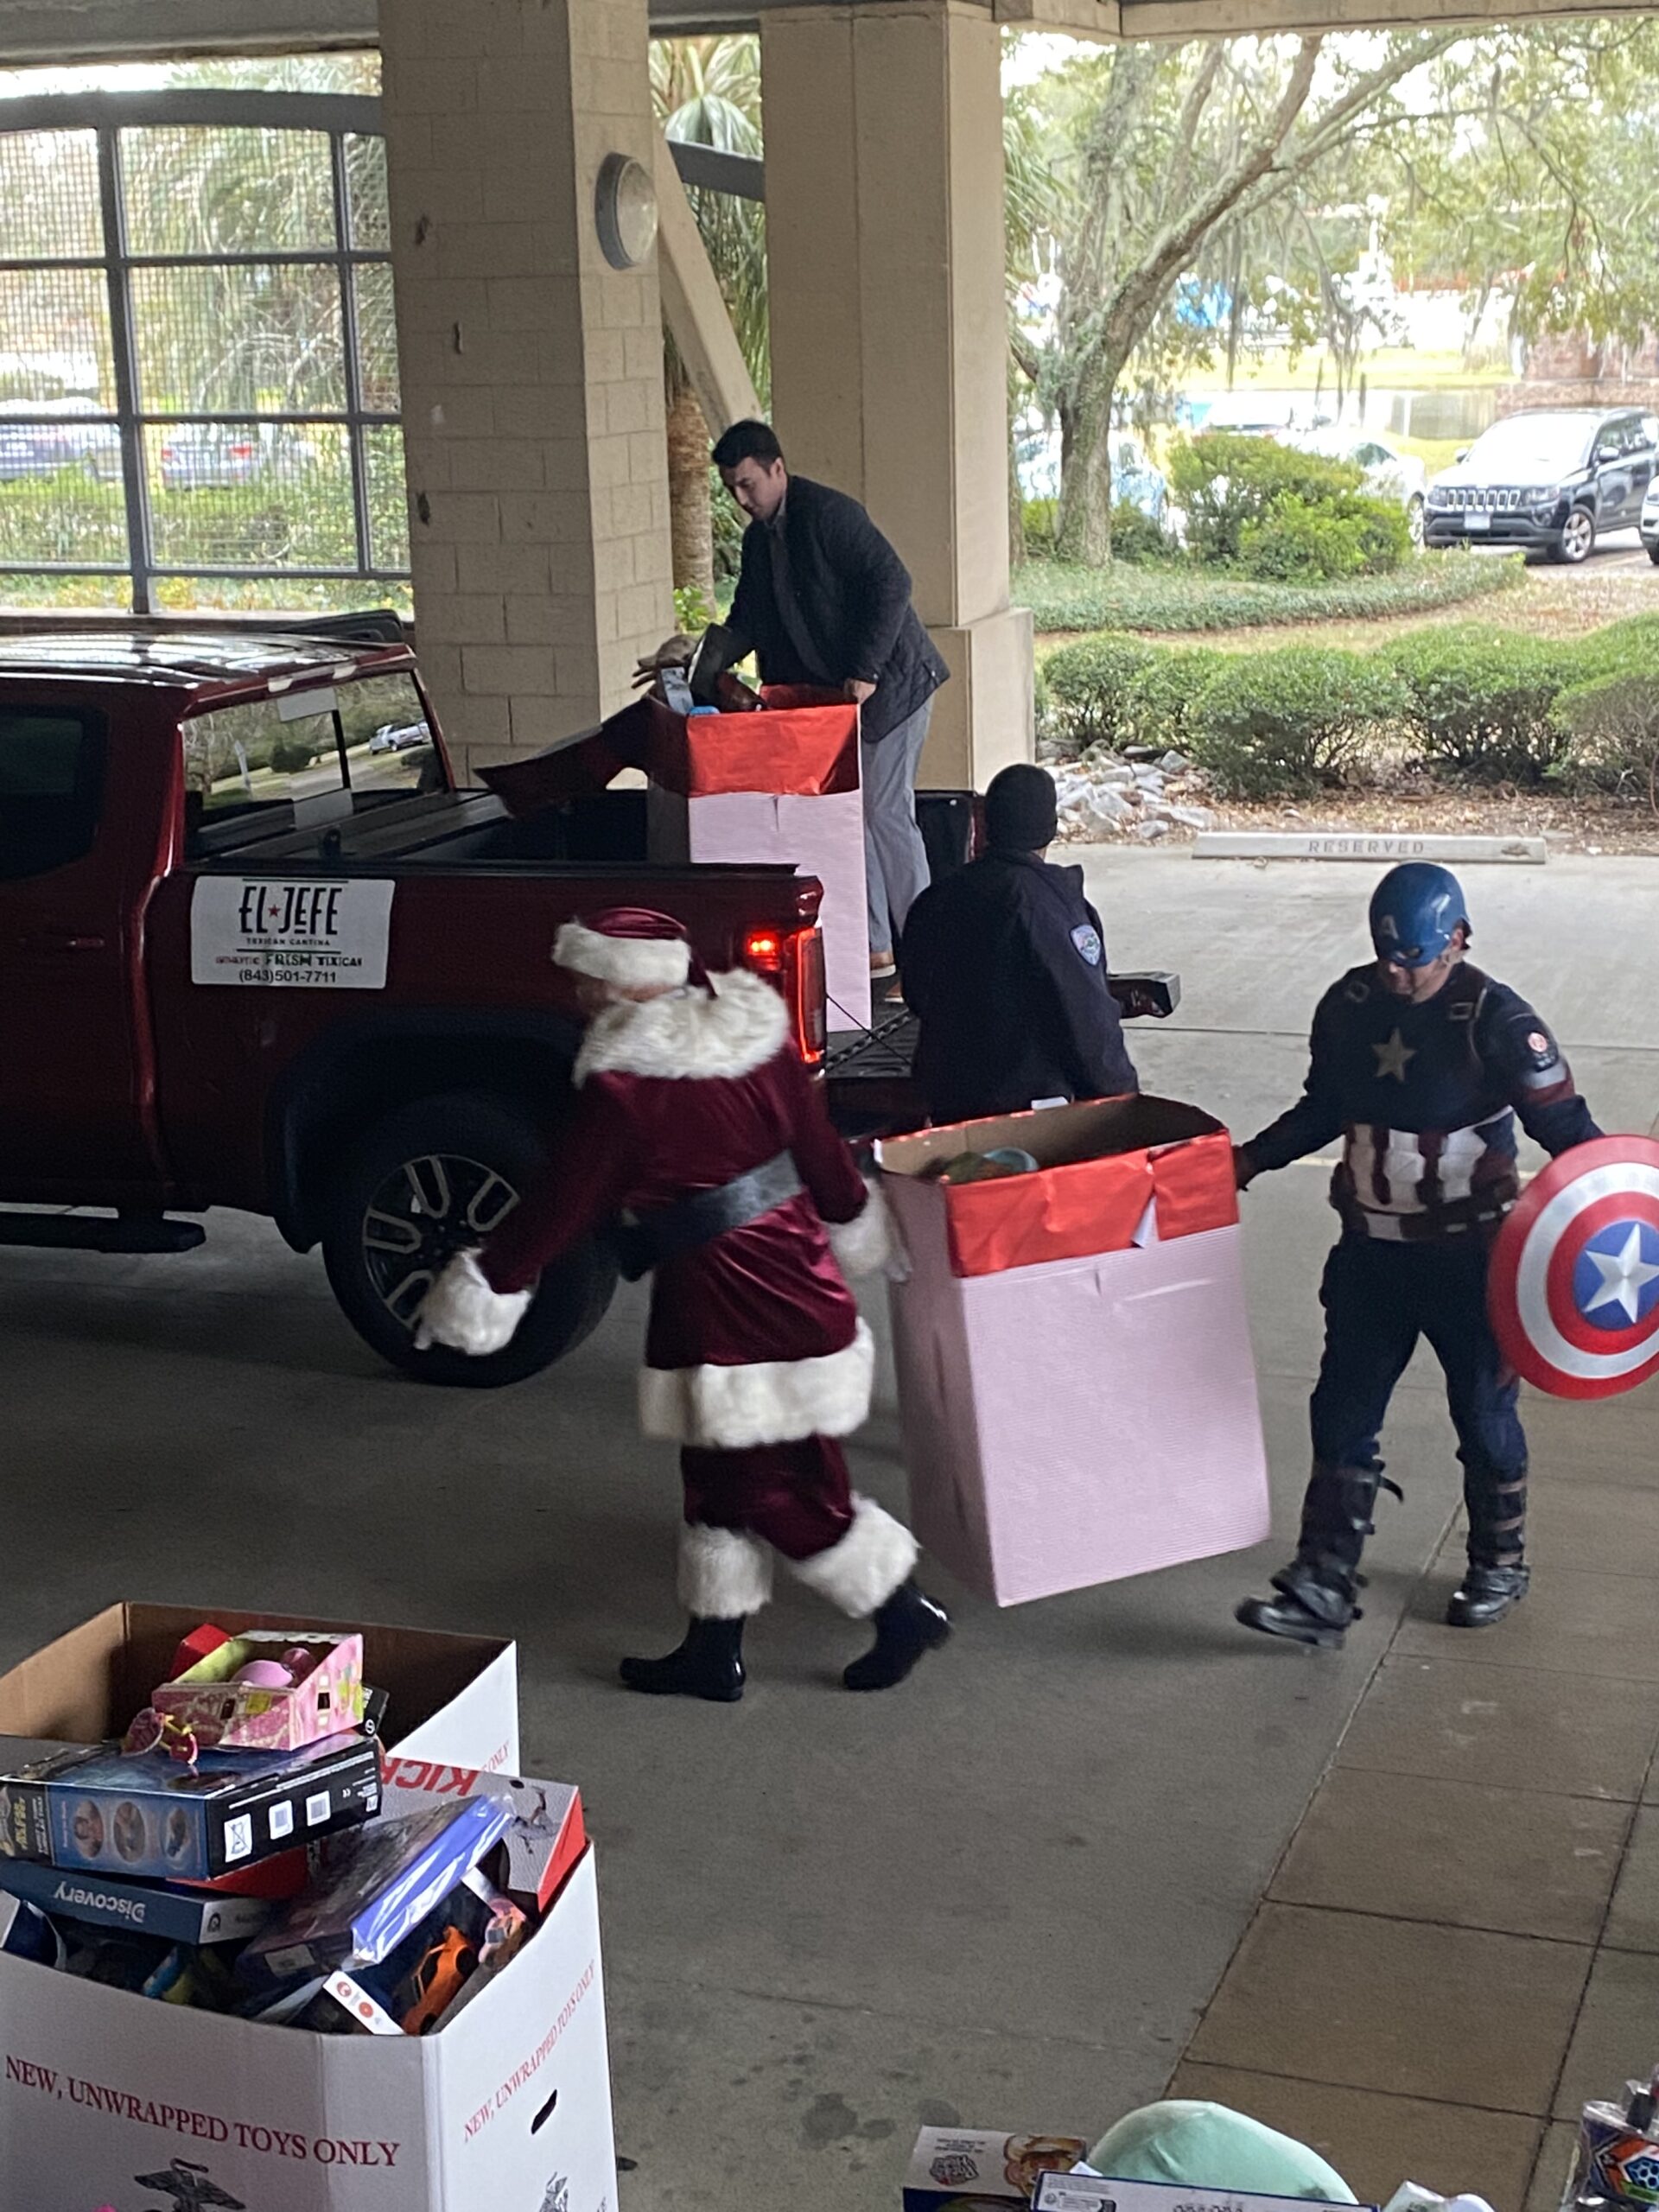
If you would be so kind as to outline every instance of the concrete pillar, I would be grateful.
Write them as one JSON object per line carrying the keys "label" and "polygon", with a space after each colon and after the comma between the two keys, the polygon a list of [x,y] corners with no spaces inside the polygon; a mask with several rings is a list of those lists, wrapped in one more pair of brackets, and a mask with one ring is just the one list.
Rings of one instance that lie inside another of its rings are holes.
{"label": "concrete pillar", "polygon": [[654,253],[641,268],[618,272],[603,259],[594,219],[595,177],[613,150],[653,168],[645,0],[380,0],[380,29],[417,637],[442,720],[464,770],[546,745],[626,702],[633,660],[673,627],[660,314]]}
{"label": "concrete pillar", "polygon": [[767,11],[761,16],[773,416],[791,467],[860,497],[912,569],[918,609],[951,667],[953,681],[938,695],[923,777],[932,785],[983,785],[999,766],[1032,753],[1032,642],[1029,614],[1010,608],[1007,512],[1007,367],[1000,29],[990,10],[954,0],[868,0],[863,5]]}

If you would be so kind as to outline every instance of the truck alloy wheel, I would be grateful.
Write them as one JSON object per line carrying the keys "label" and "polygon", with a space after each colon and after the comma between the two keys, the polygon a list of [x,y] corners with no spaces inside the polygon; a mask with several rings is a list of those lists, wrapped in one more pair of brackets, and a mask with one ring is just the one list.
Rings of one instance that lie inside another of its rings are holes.
{"label": "truck alloy wheel", "polygon": [[423,1382],[488,1389],[523,1379],[552,1363],[584,1339],[604,1315],[615,1286],[615,1264],[601,1244],[586,1244],[546,1271],[512,1342],[500,1352],[479,1359],[441,1347],[416,1351],[413,1332],[421,1300],[454,1253],[476,1247],[502,1222],[547,1166],[546,1147],[527,1111],[483,1093],[454,1092],[413,1101],[374,1127],[347,1160],[330,1199],[322,1243],[331,1286],[346,1316],[372,1350]]}

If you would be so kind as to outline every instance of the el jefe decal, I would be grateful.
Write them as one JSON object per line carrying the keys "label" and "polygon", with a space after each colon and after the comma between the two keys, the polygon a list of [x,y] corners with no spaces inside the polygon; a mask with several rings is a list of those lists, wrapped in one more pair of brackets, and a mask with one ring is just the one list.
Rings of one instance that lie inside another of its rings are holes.
{"label": "el jefe decal", "polygon": [[390,924],[395,887],[391,880],[302,880],[210,877],[197,882],[191,909],[191,978],[195,984],[377,990],[385,987]]}

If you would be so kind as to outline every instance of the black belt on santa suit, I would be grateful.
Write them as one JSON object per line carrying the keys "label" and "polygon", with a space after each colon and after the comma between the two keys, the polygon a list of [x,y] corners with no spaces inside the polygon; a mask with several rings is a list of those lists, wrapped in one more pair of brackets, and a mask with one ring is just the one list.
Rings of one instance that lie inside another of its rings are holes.
{"label": "black belt on santa suit", "polygon": [[694,1250],[731,1230],[747,1225],[799,1194],[805,1188],[791,1154],[787,1150],[728,1183],[640,1216],[625,1218],[614,1226],[613,1239],[620,1273],[626,1281],[638,1281],[666,1259]]}

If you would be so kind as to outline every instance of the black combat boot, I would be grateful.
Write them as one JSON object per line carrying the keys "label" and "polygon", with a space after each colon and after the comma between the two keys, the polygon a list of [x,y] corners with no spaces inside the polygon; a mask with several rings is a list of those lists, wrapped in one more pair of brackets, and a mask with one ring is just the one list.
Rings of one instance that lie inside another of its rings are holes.
{"label": "black combat boot", "polygon": [[1529,1582],[1529,1570],[1526,1565],[1486,1566],[1471,1563],[1447,1605],[1446,1619],[1449,1625],[1464,1629],[1490,1626],[1505,1616],[1525,1596]]}
{"label": "black combat boot", "polygon": [[925,1653],[945,1642],[952,1626],[944,1610],[924,1594],[913,1580],[906,1580],[872,1616],[877,1639],[869,1651],[844,1669],[842,1679],[849,1690],[874,1691],[897,1685],[912,1672]]}
{"label": "black combat boot", "polygon": [[742,1697],[746,1677],[741,1652],[746,1619],[692,1617],[680,1647],[658,1659],[624,1658],[620,1663],[620,1679],[630,1689],[647,1694],[694,1696],[711,1701],[736,1702]]}
{"label": "black combat boot", "polygon": [[1527,1496],[1527,1471],[1525,1465],[1497,1482],[1491,1471],[1465,1472],[1465,1500],[1469,1520],[1469,1562],[1459,1587],[1449,1600],[1446,1618],[1449,1625],[1463,1628],[1491,1626],[1513,1609],[1528,1591],[1530,1573],[1523,1562]]}
{"label": "black combat boot", "polygon": [[1268,1635],[1323,1648],[1341,1648],[1347,1627],[1363,1616],[1355,1597],[1363,1582],[1357,1569],[1365,1538],[1374,1531],[1371,1516],[1379,1486],[1399,1494],[1395,1485],[1383,1482],[1380,1461],[1357,1467],[1334,1467],[1317,1463],[1304,1503],[1302,1527],[1296,1559],[1271,1579],[1277,1597],[1244,1599],[1234,1616],[1243,1625]]}

